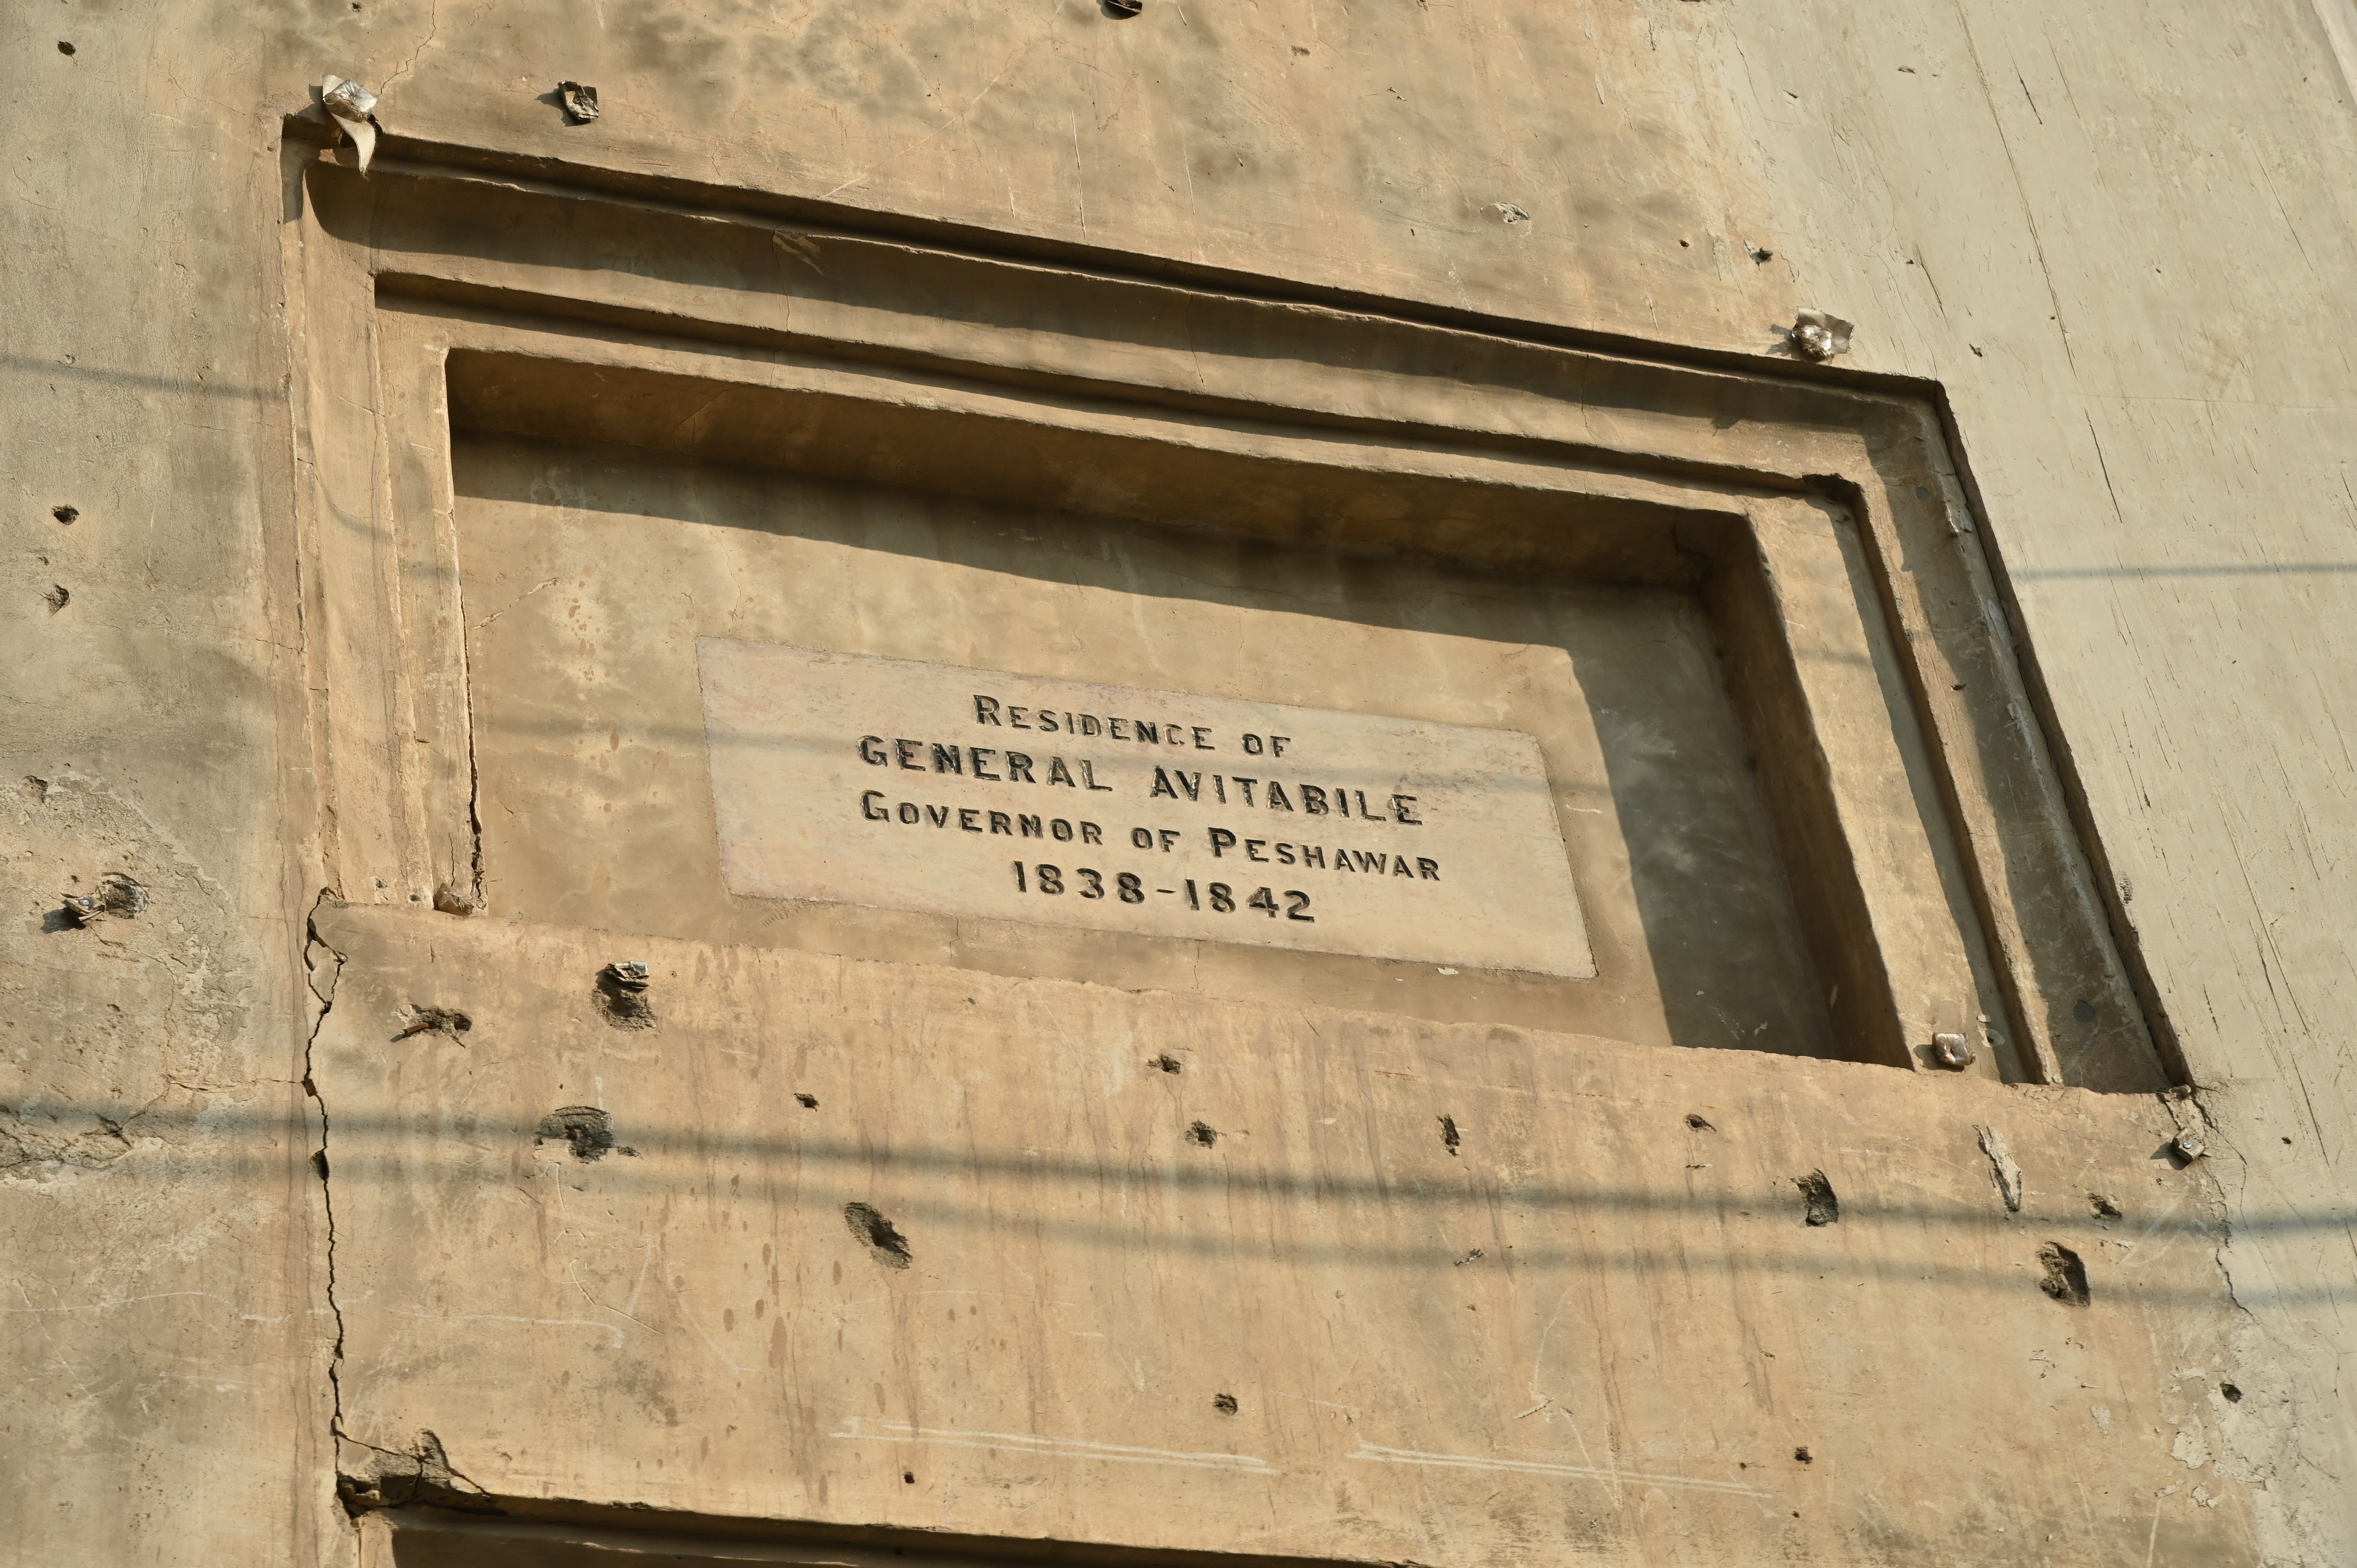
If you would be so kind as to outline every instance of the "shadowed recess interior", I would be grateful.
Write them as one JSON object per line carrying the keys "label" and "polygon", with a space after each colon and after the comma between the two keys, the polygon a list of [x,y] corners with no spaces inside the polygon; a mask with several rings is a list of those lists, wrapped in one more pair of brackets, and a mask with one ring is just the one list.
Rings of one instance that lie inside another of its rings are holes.
{"label": "shadowed recess interior", "polygon": [[[449,368],[458,531],[486,890],[496,911],[563,923],[1170,989],[1581,1031],[1641,1042],[1848,1056],[1829,1017],[1721,656],[1712,583],[1740,568],[1727,516],[1545,491],[1224,456],[812,396],[717,414],[707,384],[692,424],[669,403],[700,383],[597,371],[572,384],[534,361],[459,352]],[[1536,738],[1598,972],[1587,981],[969,918],[872,906],[731,897],[720,875],[697,682],[697,639],[718,638],[1515,731]],[[632,430],[666,432],[667,452],[614,441]]]}

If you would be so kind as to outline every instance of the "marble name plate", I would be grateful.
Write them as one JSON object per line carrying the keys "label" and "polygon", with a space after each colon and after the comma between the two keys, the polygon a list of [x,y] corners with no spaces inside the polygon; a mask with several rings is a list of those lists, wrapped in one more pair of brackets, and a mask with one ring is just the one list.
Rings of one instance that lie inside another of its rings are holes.
{"label": "marble name plate", "polygon": [[706,637],[697,646],[724,882],[730,893],[1582,978],[1596,972],[1537,743],[1517,732],[1026,675]]}

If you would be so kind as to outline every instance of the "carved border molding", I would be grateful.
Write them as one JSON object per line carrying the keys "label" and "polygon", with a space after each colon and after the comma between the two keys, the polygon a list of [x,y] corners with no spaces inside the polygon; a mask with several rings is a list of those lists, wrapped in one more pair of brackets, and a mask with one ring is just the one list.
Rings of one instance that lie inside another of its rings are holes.
{"label": "carved border molding", "polygon": [[[2008,1077],[2121,1091],[2164,1088],[2169,1058],[2100,879],[1934,392],[1778,361],[1738,366],[1555,340],[1521,325],[1308,293],[1232,277],[734,192],[505,159],[494,153],[385,138],[366,177],[300,117],[288,121],[290,324],[322,875],[346,899],[414,903],[479,896],[448,446],[452,419],[758,462],[778,399],[838,399],[966,429],[1021,429],[1039,441],[1155,443],[1205,461],[1277,461],[1556,496],[1621,510],[1638,548],[1536,539],[1532,551],[1589,552],[1575,569],[1641,574],[1695,560],[1732,639],[1730,688],[1788,761],[1762,770],[1787,856],[1839,860],[1811,945],[1864,1013],[1835,1022],[1863,1058],[1928,1066],[1930,1035],[1989,1018],[2012,1052]],[[1807,656],[1813,635],[1865,656],[1864,686],[1841,691]],[[1873,826],[1906,819],[1922,843],[1887,852]],[[681,386],[704,387],[711,412],[676,418]],[[1087,505],[1086,493],[1049,487],[1041,499]],[[1674,565],[1647,564],[1648,537]]]}

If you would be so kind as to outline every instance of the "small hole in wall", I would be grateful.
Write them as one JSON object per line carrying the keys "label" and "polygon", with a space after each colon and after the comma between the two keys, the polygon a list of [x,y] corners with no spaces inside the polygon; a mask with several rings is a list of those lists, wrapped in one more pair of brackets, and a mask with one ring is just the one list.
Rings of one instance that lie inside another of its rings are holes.
{"label": "small hole in wall", "polygon": [[1237,1413],[1239,1407],[1238,1400],[1232,1394],[1222,1392],[1215,1394],[1212,1402],[1214,1409],[1220,1413],[1232,1415]]}
{"label": "small hole in wall", "polygon": [[578,1105],[557,1108],[541,1120],[534,1130],[534,1146],[562,1141],[575,1159],[590,1163],[601,1159],[609,1153],[636,1157],[636,1148],[618,1144],[609,1115],[603,1108]]}
{"label": "small hole in wall", "polygon": [[904,1471],[903,1476],[904,1484],[913,1485],[916,1481],[912,1471]]}
{"label": "small hole in wall", "polygon": [[862,1202],[853,1202],[845,1206],[844,1212],[846,1226],[856,1238],[867,1244],[877,1262],[890,1268],[908,1269],[911,1262],[911,1250],[908,1240],[887,1218],[872,1206]]}
{"label": "small hole in wall", "polygon": [[619,961],[605,965],[595,977],[595,1003],[608,1023],[619,1028],[638,1029],[651,1027],[657,1019],[648,994],[651,982],[645,963],[634,961]]}
{"label": "small hole in wall", "polygon": [[2051,1298],[2067,1305],[2086,1307],[2092,1297],[2084,1263],[2076,1252],[2058,1243],[2049,1242],[2040,1248],[2038,1255],[2043,1273],[2039,1287]]}
{"label": "small hole in wall", "polygon": [[2229,1402],[2239,1403],[2244,1395],[2238,1386],[2231,1382],[2224,1382],[2220,1385],[2220,1392]]}
{"label": "small hole in wall", "polygon": [[76,52],[75,46],[69,41],[59,40],[57,47],[60,54],[67,57],[72,57]]}
{"label": "small hole in wall", "polygon": [[53,519],[61,524],[71,525],[80,516],[79,509],[71,505],[59,505],[52,508],[51,512]]}
{"label": "small hole in wall", "polygon": [[1823,1227],[1838,1223],[1840,1218],[1838,1198],[1824,1173],[1818,1171],[1794,1180],[1804,1199],[1804,1220],[1809,1227]]}
{"label": "small hole in wall", "polygon": [[799,1091],[794,1094],[794,1098],[799,1104],[806,1109],[814,1109],[818,1107],[818,1101],[815,1096],[808,1093]]}
{"label": "small hole in wall", "polygon": [[471,1031],[473,1025],[471,1016],[461,1010],[437,1005],[420,1005],[413,1004],[404,1027],[392,1038],[396,1042],[431,1032],[442,1033],[453,1038]]}

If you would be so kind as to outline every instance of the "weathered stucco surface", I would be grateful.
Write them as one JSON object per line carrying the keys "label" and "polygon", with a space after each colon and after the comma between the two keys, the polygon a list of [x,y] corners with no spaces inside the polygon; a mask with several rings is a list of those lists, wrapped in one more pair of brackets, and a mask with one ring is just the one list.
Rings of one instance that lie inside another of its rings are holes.
{"label": "weathered stucco surface", "polygon": [[[0,949],[1,1561],[170,1563],[352,1561],[335,1476],[399,1464],[331,1443],[330,1429],[508,1495],[1207,1550],[1473,1561],[1738,1562],[1789,1546],[1820,1562],[2347,1562],[2356,1555],[2349,1011],[2356,809],[2341,717],[2357,706],[2352,17],[2346,0],[2140,5],[2068,14],[2016,0],[1864,9],[1790,0],[1644,0],[1501,12],[1439,3],[1146,8],[1118,22],[1095,6],[348,3],[296,8],[42,1],[0,15],[8,199],[0,280],[0,471],[10,561]],[[840,1035],[725,1049],[726,1006],[678,1015],[680,1059],[630,1063],[639,1155],[583,1163],[531,1143],[547,1086],[634,1038],[577,1010],[597,941],[542,927],[334,908],[304,961],[323,874],[296,490],[307,459],[289,392],[296,323],[283,123],[329,70],[370,84],[390,133],[802,199],[1066,247],[1151,276],[1209,268],[1729,362],[1774,354],[1795,307],[1822,305],[1860,324],[1844,369],[1937,383],[2121,910],[2196,1094],[2185,1101],[1956,1083],[1933,1119],[1905,1073],[1793,1059],[1722,1117],[1717,1055],[1319,1013],[1342,1055],[1292,1064],[1234,1007],[1047,980],[702,947],[721,997],[802,996]],[[975,1485],[944,1489],[889,1423],[1258,1455],[1279,1479],[1204,1469],[1200,1490],[1071,1458],[957,1454]],[[973,1155],[956,1177],[793,1202],[726,1191],[746,1165],[665,1140],[787,1130],[802,1181],[893,1148]],[[1439,1452],[1526,1420],[1586,1487],[1351,1460],[1360,1447]],[[1090,1032],[1006,1041],[1031,1073],[965,1090],[955,986]],[[564,1341],[508,1319],[611,1319],[636,1289],[662,1345],[592,1399]],[[1328,1177],[1435,1195],[1335,1219],[1359,1262],[1286,1262],[1287,1249],[1332,1244],[1268,1191]],[[557,1185],[615,1258],[668,1235],[689,1267],[573,1279],[536,1227]],[[1546,1236],[1566,1184],[1655,1199],[1706,1179],[1760,1197],[1753,1217],[1639,1208]],[[1099,1222],[1116,1174],[1153,1195],[1149,1254],[1102,1261],[1039,1217]],[[1637,1489],[1706,1419],[1726,1434],[1707,1477],[1760,1450],[1762,1493]],[[2035,1226],[2084,1253],[2096,1299],[2076,1310],[2037,1290]],[[422,1161],[385,1184],[314,1166],[322,1103],[369,1159]],[[1475,1285],[1499,1247],[1610,1251],[1614,1267],[1546,1258],[1529,1286]],[[908,1271],[849,1245],[845,1201],[906,1221]],[[77,928],[59,912],[110,873],[138,879],[147,906]],[[2031,1192],[2011,1219],[1973,1125],[1999,1126]],[[1846,1205],[1837,1228],[1804,1227],[1792,1180],[1822,1167]],[[780,1405],[752,1303],[780,1321],[801,1395]],[[1201,1032],[1184,1074],[1138,1076],[1160,1027]],[[1286,1137],[1174,1142],[1233,1105]],[[390,1040],[445,988],[477,1027]],[[561,78],[596,83],[605,115],[571,128],[547,96]],[[2141,1219],[2132,1189],[2177,1218],[2136,1240],[2148,1270],[2103,1264]],[[1598,1428],[1561,1425],[1544,1372],[1615,1413]],[[1702,1279],[1747,1337],[1730,1344],[1677,1294]],[[1590,1339],[1557,1352],[1554,1310],[1576,1277]],[[937,1254],[988,1298],[918,1299]],[[1431,1085],[1467,1107],[1462,1151],[1441,1146]],[[2182,1171],[2156,1144],[2198,1125],[2209,1154]],[[748,1273],[762,1246],[802,1250],[777,1286]],[[1812,1369],[1752,1403],[1766,1355]],[[1213,1236],[1228,1285],[1205,1278],[1188,1237]],[[896,1047],[864,1082],[840,1044]],[[1378,1266],[1411,1242],[1441,1261],[1420,1273]],[[2086,1196],[2108,1186],[2126,1216],[2104,1230]],[[1045,1208],[1028,1161],[1063,1162]],[[855,1415],[888,1441],[826,1440]],[[1007,1302],[1082,1300],[1071,1321]]]}
{"label": "weathered stucco surface", "polygon": [[[630,1498],[666,1510],[1370,1561],[1726,1563],[1753,1561],[2117,1560],[2162,1534],[2171,1561],[2249,1561],[2243,1487],[2183,1461],[2241,1413],[2215,1387],[2232,1307],[2205,1283],[2220,1233],[2204,1174],[2154,1156],[2178,1127],[2153,1098],[1983,1086],[1928,1102],[1910,1076],[1873,1066],[1727,1055],[1305,1007],[1286,1009],[772,950],[646,940],[648,1027],[616,1027],[595,983],[610,936],[339,907],[315,922],[339,977],[313,1068],[331,1113],[347,1434],[393,1455],[435,1432],[467,1487],[521,1498]],[[2082,1257],[2096,1298],[2076,1308],[2044,1294],[2040,1249],[2059,1242]],[[2032,1176],[2009,1213],[1975,1122]],[[1833,1222],[1809,1223],[1809,1177],[1831,1190]],[[465,1015],[468,1027],[417,1028],[425,1007]],[[883,1246],[845,1213],[855,1204],[890,1226]],[[2189,1505],[2155,1516],[2151,1493],[2176,1484]]]}

